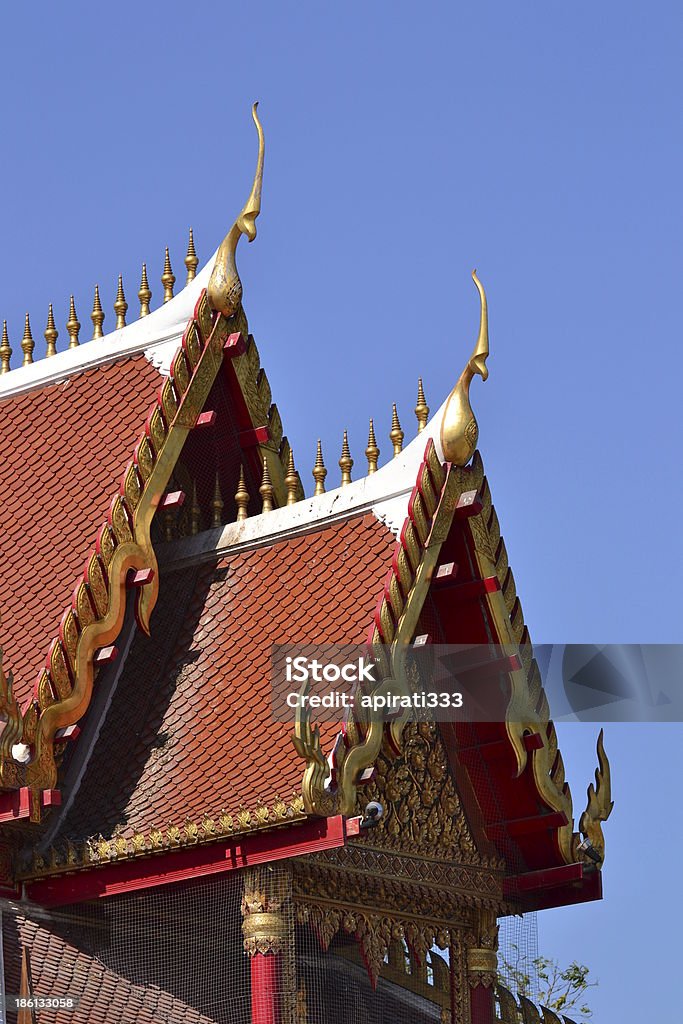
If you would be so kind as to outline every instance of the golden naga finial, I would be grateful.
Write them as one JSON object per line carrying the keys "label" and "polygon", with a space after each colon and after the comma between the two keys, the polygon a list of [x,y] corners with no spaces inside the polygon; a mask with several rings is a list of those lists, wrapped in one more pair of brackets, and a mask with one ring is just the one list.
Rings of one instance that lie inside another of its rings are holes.
{"label": "golden naga finial", "polygon": [[229,317],[233,316],[240,307],[243,291],[235,261],[236,247],[243,233],[251,243],[256,236],[256,219],[260,212],[264,159],[264,138],[263,129],[257,114],[258,103],[253,103],[252,116],[258,133],[259,147],[256,171],[250,195],[241,212],[220,246],[208,286],[208,297],[211,307]]}
{"label": "golden naga finial", "polygon": [[608,758],[604,750],[603,733],[601,728],[597,743],[598,767],[595,772],[595,786],[592,782],[587,789],[588,802],[579,822],[579,829],[584,838],[584,843],[598,855],[600,864],[604,861],[605,851],[605,842],[601,824],[608,820],[614,805],[611,796],[611,772]]}
{"label": "golden naga finial", "polygon": [[487,300],[483,286],[474,269],[471,276],[480,295],[481,309],[479,335],[473,352],[448,400],[441,426],[440,438],[444,459],[458,466],[465,466],[469,461],[475,452],[478,438],[478,425],[469,401],[469,390],[473,377],[478,373],[485,381],[489,375],[486,363],[489,353]]}

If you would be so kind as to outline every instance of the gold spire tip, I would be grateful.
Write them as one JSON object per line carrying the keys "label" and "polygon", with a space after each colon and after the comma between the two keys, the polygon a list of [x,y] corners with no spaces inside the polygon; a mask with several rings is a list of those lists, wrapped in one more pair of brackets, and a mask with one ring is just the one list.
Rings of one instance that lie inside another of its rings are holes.
{"label": "gold spire tip", "polygon": [[380,454],[380,450],[377,444],[374,429],[373,419],[370,417],[369,425],[368,442],[365,452],[368,463],[368,475],[372,474],[377,471],[378,465],[378,459]]}
{"label": "gold spire tip", "polygon": [[393,402],[391,427],[389,436],[393,446],[393,455],[396,456],[401,453],[403,444],[404,434],[399,421],[396,403]]}
{"label": "gold spire tip", "polygon": [[128,304],[125,298],[122,279],[122,275],[118,274],[118,280],[117,293],[114,305],[114,311],[116,315],[116,329],[120,329],[126,326],[126,313],[128,308]]}
{"label": "gold spire tip", "polygon": [[56,355],[56,342],[58,334],[55,323],[52,303],[49,303],[47,323],[44,335],[46,342],[46,357],[50,357]]}
{"label": "gold spire tip", "polygon": [[243,465],[240,465],[240,472],[237,491],[235,495],[235,500],[237,508],[236,517],[237,521],[244,521],[248,516],[249,494],[247,490],[246,485]]}
{"label": "gold spire tip", "polygon": [[11,371],[10,362],[12,354],[12,350],[10,346],[7,327],[7,321],[4,319],[3,324],[2,337],[0,343],[0,375]]}
{"label": "gold spire tip", "polygon": [[419,376],[418,381],[417,403],[416,401],[415,414],[418,421],[418,434],[424,429],[428,421],[430,409],[426,402],[423,386],[423,380]]}
{"label": "gold spire tip", "polygon": [[189,238],[187,252],[184,261],[187,270],[186,285],[190,283],[195,278],[199,260],[196,253],[194,244],[193,231],[192,227],[189,228]]}
{"label": "gold spire tip", "polygon": [[152,295],[148,281],[146,263],[142,263],[141,281],[138,296],[140,303],[140,318],[150,314],[150,302]]}
{"label": "gold spire tip", "polygon": [[31,331],[30,320],[28,312],[25,315],[25,323],[24,334],[21,342],[21,346],[23,353],[23,358],[22,365],[26,366],[33,363],[33,353],[35,346]]}
{"label": "gold spire tip", "polygon": [[262,499],[262,512],[265,513],[272,511],[273,505],[274,490],[272,485],[267,458],[265,455],[263,461],[263,469],[262,482],[259,488],[259,492]]}
{"label": "gold spire tip", "polygon": [[104,336],[102,327],[105,317],[100,299],[99,286],[96,284],[95,289],[93,307],[91,315],[94,331],[93,336],[93,340],[102,338]]}
{"label": "gold spire tip", "polygon": [[341,470],[341,485],[346,486],[352,482],[351,472],[354,462],[351,456],[348,441],[348,434],[346,428],[344,431],[341,455],[338,463]]}
{"label": "gold spire tip", "polygon": [[70,338],[69,345],[70,350],[71,349],[79,346],[79,333],[81,325],[77,317],[75,307],[74,296],[70,295],[70,300],[69,317],[66,323],[66,328]]}
{"label": "gold spire tip", "polygon": [[161,282],[164,288],[163,303],[170,301],[173,297],[173,289],[176,279],[173,273],[171,265],[169,249],[166,245],[165,250],[164,268],[161,277]]}
{"label": "gold spire tip", "polygon": [[299,483],[299,478],[295,466],[293,450],[290,445],[288,457],[287,472],[284,481],[287,491],[287,505],[293,505],[298,501]]}

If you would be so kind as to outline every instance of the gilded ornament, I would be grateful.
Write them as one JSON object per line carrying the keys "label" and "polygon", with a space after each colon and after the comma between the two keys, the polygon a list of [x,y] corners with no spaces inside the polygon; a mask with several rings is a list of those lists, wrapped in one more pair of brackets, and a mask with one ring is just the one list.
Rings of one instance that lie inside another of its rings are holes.
{"label": "gilded ornament", "polygon": [[403,445],[404,434],[399,421],[396,404],[394,402],[392,409],[392,419],[389,437],[393,446],[393,453],[394,457],[401,453]]}
{"label": "gilded ornament", "polygon": [[58,335],[58,330],[56,329],[52,303],[49,304],[47,323],[44,335],[46,342],[46,357],[53,357],[56,353],[56,342]]}
{"label": "gilded ornament", "polygon": [[237,509],[236,518],[237,522],[245,520],[248,516],[249,494],[246,488],[244,469],[243,465],[240,465],[240,472],[237,490],[235,494],[235,500]]}
{"label": "gilded ornament", "polygon": [[314,467],[312,472],[315,482],[314,495],[316,496],[325,493],[325,479],[327,475],[327,471],[324,465],[321,442],[318,438],[316,457]]}
{"label": "gilded ornament", "polygon": [[440,437],[444,458],[458,466],[465,466],[470,460],[475,452],[478,436],[478,426],[470,404],[469,391],[473,377],[478,373],[484,381],[489,377],[486,363],[489,353],[487,300],[483,287],[474,270],[471,275],[480,296],[480,325],[478,338],[471,356],[448,400],[441,426]]}
{"label": "gilded ornament", "polygon": [[262,482],[259,488],[259,493],[262,499],[262,513],[267,513],[273,510],[273,503],[274,491],[271,480],[267,457],[263,457],[263,469]]}
{"label": "gilded ornament", "polygon": [[604,749],[604,733],[601,728],[598,739],[597,746],[598,767],[595,772],[595,784],[591,783],[587,791],[588,802],[579,822],[579,828],[585,840],[588,840],[599,856],[602,864],[605,856],[605,842],[601,824],[608,819],[612,811],[614,804],[611,797],[611,771],[609,761]]}
{"label": "gilded ornament", "polygon": [[284,479],[285,485],[287,489],[287,506],[292,505],[297,503],[298,499],[299,479],[295,467],[293,451],[290,446],[288,457],[287,473]]}
{"label": "gilded ornament", "polygon": [[66,325],[67,332],[69,336],[69,348],[72,349],[79,346],[79,333],[81,325],[77,317],[75,307],[74,296],[70,295],[70,301],[69,316]]}
{"label": "gilded ornament", "polygon": [[264,133],[257,114],[258,103],[253,104],[252,115],[258,133],[259,147],[256,171],[250,195],[240,214],[220,246],[208,286],[208,299],[212,308],[222,313],[227,317],[232,317],[240,308],[243,290],[235,262],[235,254],[240,237],[244,234],[251,243],[256,236],[256,219],[260,213],[264,158]]}
{"label": "gilded ornament", "polygon": [[10,364],[12,352],[9,342],[7,326],[7,322],[5,319],[3,323],[2,338],[0,342],[0,375],[9,372],[11,368]]}
{"label": "gilded ornament", "polygon": [[201,509],[198,501],[197,494],[196,481],[193,481],[193,485],[190,512],[190,531],[192,536],[196,536],[201,531]]}
{"label": "gilded ornament", "polygon": [[25,325],[24,334],[21,342],[21,346],[23,353],[23,357],[22,366],[33,364],[33,353],[35,345],[31,332],[29,314],[25,313]]}
{"label": "gilded ornament", "polygon": [[348,435],[347,430],[344,430],[341,455],[338,463],[341,471],[341,486],[345,486],[351,483],[351,472],[353,465],[353,460],[351,457],[348,441]]}
{"label": "gilded ornament", "polygon": [[93,333],[92,340],[100,339],[104,336],[103,331],[103,324],[105,316],[100,300],[99,287],[96,284],[94,294],[93,307],[91,315],[91,319],[93,323]]}
{"label": "gilded ornament", "polygon": [[193,230],[190,226],[189,233],[189,238],[187,252],[184,261],[187,270],[186,285],[190,283],[195,278],[198,265],[198,260],[194,245]]}
{"label": "gilded ornament", "polygon": [[117,292],[114,304],[114,311],[116,315],[116,329],[121,329],[126,326],[126,313],[128,308],[128,304],[125,298],[121,274],[119,274],[118,279]]}
{"label": "gilded ornament", "polygon": [[176,279],[172,270],[168,245],[165,249],[164,267],[161,277],[161,282],[164,288],[163,301],[165,304],[173,298],[173,287]]}
{"label": "gilded ornament", "polygon": [[216,473],[213,497],[211,502],[212,518],[212,528],[219,528],[222,524],[222,514],[224,506],[222,498],[219,478],[218,473]]}
{"label": "gilded ornament", "polygon": [[140,318],[149,315],[150,311],[150,302],[152,294],[148,281],[146,263],[142,262],[142,266],[140,287],[138,292],[138,296],[140,303]]}
{"label": "gilded ornament", "polygon": [[368,475],[375,473],[378,467],[378,461],[380,453],[376,440],[374,429],[373,419],[371,418],[369,422],[369,428],[368,441],[365,453],[368,464]]}
{"label": "gilded ornament", "polygon": [[422,431],[427,424],[430,410],[426,402],[425,397],[422,378],[418,378],[418,386],[417,401],[415,409],[415,413],[418,423],[418,434]]}
{"label": "gilded ornament", "polygon": [[202,349],[199,337],[198,329],[195,321],[191,321],[185,333],[183,341],[183,346],[192,371],[198,364]]}

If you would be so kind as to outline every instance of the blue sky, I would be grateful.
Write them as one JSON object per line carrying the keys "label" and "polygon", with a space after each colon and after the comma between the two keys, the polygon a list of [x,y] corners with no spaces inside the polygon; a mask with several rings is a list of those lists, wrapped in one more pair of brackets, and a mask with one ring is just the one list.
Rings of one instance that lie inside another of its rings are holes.
{"label": "blue sky", "polygon": [[[316,438],[322,436],[332,483],[345,426],[360,470],[370,414],[385,456],[393,400],[411,437],[417,375],[422,373],[429,402],[435,409],[458,377],[477,332],[477,299],[468,274],[475,265],[489,295],[491,327],[490,379],[473,385],[484,460],[533,638],[546,642],[680,641],[681,347],[678,305],[683,272],[681,111],[683,14],[674,3],[346,3],[123,3],[3,5],[0,106],[3,126],[1,304],[16,354],[28,308],[37,338],[52,300],[63,346],[69,294],[74,291],[81,323],[89,323],[93,285],[99,281],[110,327],[116,278],[121,271],[132,308],[143,258],[158,302],[164,245],[169,244],[178,278],[190,223],[202,262],[218,243],[247,195],[256,151],[249,104],[258,97],[267,138],[266,174],[258,240],[239,251],[247,312],[303,476],[309,483]],[[682,826],[672,807],[683,733],[680,726],[608,726],[617,808],[609,824],[604,903],[541,915],[540,948],[564,959],[579,956],[600,976],[595,1019],[631,1019],[635,1006],[663,1024],[675,1021]],[[593,770],[596,726],[566,725],[560,737],[578,814]]]}

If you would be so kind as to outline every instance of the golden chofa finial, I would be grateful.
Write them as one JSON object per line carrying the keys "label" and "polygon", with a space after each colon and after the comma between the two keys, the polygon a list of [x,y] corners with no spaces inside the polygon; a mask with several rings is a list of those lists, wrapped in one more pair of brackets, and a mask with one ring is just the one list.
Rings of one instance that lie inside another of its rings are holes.
{"label": "golden chofa finial", "polygon": [[240,467],[240,474],[238,484],[238,488],[235,494],[235,500],[237,509],[236,516],[236,521],[244,521],[248,516],[248,508],[250,497],[246,487],[246,484],[243,464]]}
{"label": "golden chofa finial", "polygon": [[186,284],[189,284],[196,277],[196,273],[199,261],[195,249],[193,235],[193,229],[189,228],[189,238],[187,252],[184,262],[187,270]]}
{"label": "golden chofa finial", "polygon": [[148,282],[146,265],[143,261],[142,268],[140,289],[139,287],[138,296],[140,303],[140,318],[149,315],[150,311],[150,302],[152,295]]}
{"label": "golden chofa finial", "polygon": [[314,495],[317,496],[325,493],[325,479],[327,475],[327,471],[324,465],[322,450],[321,440],[318,438],[316,457],[314,467],[312,472],[315,482]]}
{"label": "golden chofa finial", "polygon": [[415,414],[418,421],[418,434],[422,431],[427,424],[429,415],[429,407],[426,402],[421,376],[418,380],[418,386],[417,401],[415,409]]}
{"label": "golden chofa finial", "polygon": [[120,329],[126,326],[126,314],[128,307],[125,297],[122,280],[122,275],[118,275],[118,280],[117,293],[113,308],[116,315],[116,329]]}
{"label": "golden chofa finial", "polygon": [[58,335],[58,330],[56,329],[52,303],[49,304],[47,323],[44,335],[46,342],[46,357],[50,357],[56,355],[56,342]]}
{"label": "golden chofa finial", "polygon": [[258,102],[253,104],[252,115],[258,133],[259,147],[256,171],[250,195],[241,212],[220,246],[208,285],[208,299],[212,308],[222,313],[227,317],[233,316],[240,307],[243,291],[235,260],[237,245],[243,233],[251,243],[256,236],[257,231],[255,221],[261,210],[261,199],[264,159],[264,133],[257,114]]}
{"label": "golden chofa finial", "polygon": [[486,362],[489,352],[487,301],[483,287],[474,270],[472,278],[479,293],[481,306],[479,335],[472,354],[448,400],[441,425],[440,438],[444,459],[458,466],[465,466],[469,461],[475,452],[478,438],[478,425],[469,401],[469,393],[470,385],[475,374],[479,374],[485,381],[488,376]]}
{"label": "golden chofa finial", "polygon": [[287,491],[287,497],[286,501],[287,505],[292,505],[298,502],[299,480],[294,461],[293,449],[290,446],[289,450],[287,472],[284,481]]}
{"label": "golden chofa finial", "polygon": [[264,455],[263,464],[263,469],[262,482],[259,488],[259,492],[262,499],[262,512],[266,513],[273,510],[273,504],[274,490],[270,475],[267,459]]}
{"label": "golden chofa finial", "polygon": [[341,471],[341,486],[346,486],[352,482],[351,473],[354,461],[351,456],[348,441],[348,435],[347,430],[344,430],[341,455],[338,463]]}
{"label": "golden chofa finial", "polygon": [[22,364],[24,366],[29,365],[33,363],[33,353],[35,346],[31,331],[29,313],[25,314],[25,328],[23,337],[21,343],[21,347],[24,354]]}
{"label": "golden chofa finial", "polygon": [[104,336],[102,327],[105,317],[105,315],[101,304],[98,285],[96,285],[94,294],[93,309],[91,315],[94,331],[92,340],[100,339]]}
{"label": "golden chofa finial", "polygon": [[373,421],[372,417],[369,422],[369,427],[368,444],[366,448],[365,453],[368,463],[368,475],[375,473],[378,467],[378,460],[380,453],[376,440]]}
{"label": "golden chofa finial", "polygon": [[0,342],[0,375],[9,372],[11,368],[10,363],[12,352],[9,342],[7,327],[7,322],[5,319],[3,323],[2,338]]}
{"label": "golden chofa finial", "polygon": [[164,269],[161,278],[161,282],[164,288],[163,303],[170,301],[173,297],[173,287],[176,279],[173,273],[170,260],[169,250],[168,245],[165,249]]}
{"label": "golden chofa finial", "polygon": [[77,317],[75,307],[74,296],[70,295],[70,302],[69,317],[66,323],[66,328],[69,335],[69,348],[72,349],[79,346],[79,333],[81,325]]}
{"label": "golden chofa finial", "polygon": [[601,824],[606,822],[610,815],[614,805],[611,795],[611,773],[609,761],[605,752],[603,730],[601,729],[598,737],[597,746],[598,767],[595,772],[595,784],[591,783],[587,791],[588,802],[579,822],[579,829],[584,838],[582,844],[578,846],[579,851],[583,851],[587,848],[599,856],[601,866],[605,856],[605,842]]}
{"label": "golden chofa finial", "polygon": [[390,432],[389,436],[393,446],[393,455],[396,456],[401,453],[403,444],[404,434],[399,421],[396,404],[394,402],[392,410],[392,419]]}

